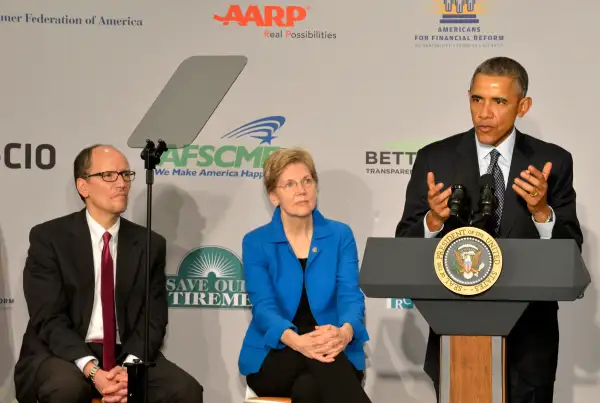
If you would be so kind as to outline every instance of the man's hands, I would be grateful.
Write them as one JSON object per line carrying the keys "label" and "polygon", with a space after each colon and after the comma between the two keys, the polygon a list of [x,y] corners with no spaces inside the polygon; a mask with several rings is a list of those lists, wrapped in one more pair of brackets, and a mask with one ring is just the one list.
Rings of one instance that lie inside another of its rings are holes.
{"label": "man's hands", "polygon": [[[128,383],[128,375],[126,370],[120,366],[116,366],[109,372],[104,372],[106,375],[106,380],[107,384],[100,389],[98,384],[96,381],[97,388],[103,396],[102,403],[127,403]],[[99,376],[97,372],[96,377]]]}
{"label": "man's hands", "polygon": [[334,361],[336,356],[340,354],[352,340],[353,336],[353,330],[350,324],[346,323],[340,328],[332,325],[316,326],[315,330],[309,333],[302,335],[298,335],[294,333],[295,337],[290,337],[290,347],[307,357],[313,359],[326,363],[330,363]]}
{"label": "man's hands", "polygon": [[[547,203],[548,181],[552,167],[552,162],[547,162],[541,172],[531,164],[526,171],[521,172],[520,178],[515,178],[512,188],[517,194],[525,200],[528,209],[537,223],[545,223],[551,215],[551,209]],[[448,200],[452,193],[451,186],[442,192],[444,185],[443,183],[435,183],[435,178],[433,173],[429,172],[427,176],[428,193],[427,198],[430,210],[426,216],[426,223],[429,231],[436,232],[440,230],[445,222],[450,216],[450,209],[448,206]]]}
{"label": "man's hands", "polygon": [[443,224],[450,216],[450,209],[448,206],[448,200],[452,193],[452,188],[448,187],[445,191],[441,192],[444,186],[443,182],[436,184],[434,174],[430,171],[427,175],[427,179],[428,191],[427,198],[430,210],[426,216],[426,223],[430,232],[436,232],[442,229]]}
{"label": "man's hands", "polygon": [[[128,379],[126,370],[120,366],[116,366],[108,372],[100,369],[94,374],[94,385],[103,397],[103,403],[127,403]],[[95,365],[93,361],[89,361],[86,365],[83,372],[86,377],[89,377],[91,370]]]}
{"label": "man's hands", "polygon": [[542,173],[531,164],[526,171],[521,172],[521,178],[515,178],[514,183],[512,186],[513,190],[526,201],[528,210],[532,215],[535,221],[539,223],[545,223],[551,214],[551,210],[547,202],[548,181],[552,167],[552,162],[547,162],[544,166]]}

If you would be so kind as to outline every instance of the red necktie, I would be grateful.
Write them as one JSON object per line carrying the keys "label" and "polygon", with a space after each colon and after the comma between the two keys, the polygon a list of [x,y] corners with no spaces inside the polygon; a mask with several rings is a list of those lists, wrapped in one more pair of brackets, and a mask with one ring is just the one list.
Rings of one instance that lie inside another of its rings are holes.
{"label": "red necktie", "polygon": [[115,353],[116,339],[115,305],[114,300],[114,271],[113,260],[110,251],[109,243],[112,235],[106,231],[103,236],[104,245],[103,246],[101,261],[101,296],[103,327],[103,369],[108,371],[115,367],[116,363]]}

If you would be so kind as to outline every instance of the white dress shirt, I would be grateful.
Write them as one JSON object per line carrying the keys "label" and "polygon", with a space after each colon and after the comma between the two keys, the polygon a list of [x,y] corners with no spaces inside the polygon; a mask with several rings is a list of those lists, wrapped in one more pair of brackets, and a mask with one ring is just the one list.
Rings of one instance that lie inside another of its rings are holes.
{"label": "white dress shirt", "polygon": [[[101,262],[102,252],[104,245],[103,236],[105,232],[109,232],[111,236],[109,243],[110,252],[113,260],[114,278],[116,284],[117,254],[118,235],[120,224],[120,218],[110,229],[106,230],[92,218],[88,211],[86,211],[86,218],[91,235],[93,256],[95,288],[93,306],[91,318],[86,337],[85,342],[89,343],[95,340],[102,340],[104,336],[101,296]],[[98,359],[93,356],[87,356],[76,360],[75,362],[78,368],[83,372],[84,367],[89,361],[93,361],[98,365]],[[133,362],[137,357],[129,354],[124,362]],[[120,339],[118,329],[118,324],[116,324],[116,343],[120,345]]]}
{"label": "white dress shirt", "polygon": [[[479,169],[480,176],[487,171],[491,161],[491,151],[495,149],[499,152],[498,165],[502,172],[506,190],[510,173],[510,168],[516,137],[516,130],[514,127],[511,133],[498,147],[480,143],[475,133],[476,146]],[[545,223],[538,223],[532,218],[541,239],[550,239],[551,237],[555,220]],[[425,238],[434,238],[443,228],[436,232],[430,232],[426,222],[426,214],[424,221]],[[554,217],[554,212],[550,206],[550,208]]]}

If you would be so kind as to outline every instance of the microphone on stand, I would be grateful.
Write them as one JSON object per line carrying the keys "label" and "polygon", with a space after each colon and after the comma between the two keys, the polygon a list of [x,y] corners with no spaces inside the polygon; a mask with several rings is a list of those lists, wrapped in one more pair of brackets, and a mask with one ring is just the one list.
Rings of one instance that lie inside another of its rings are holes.
{"label": "microphone on stand", "polygon": [[448,206],[450,209],[450,215],[449,219],[453,221],[452,226],[461,227],[466,225],[465,216],[465,211],[467,196],[467,191],[464,185],[460,184],[456,184],[452,186],[452,193],[448,200]]}
{"label": "microphone on stand", "polygon": [[493,215],[494,203],[494,177],[490,174],[484,174],[480,179],[480,191],[479,208],[482,215],[486,217]]}
{"label": "microphone on stand", "polygon": [[478,211],[472,213],[471,225],[478,227],[485,230],[487,226],[489,219],[493,214],[495,205],[494,184],[494,177],[490,174],[485,174],[480,177],[479,183],[480,189],[480,195],[478,205]]}
{"label": "microphone on stand", "polygon": [[450,209],[450,214],[455,217],[460,218],[460,215],[463,208],[463,202],[465,198],[466,192],[465,188],[462,184],[457,184],[452,186],[452,193],[448,200],[448,206]]}

